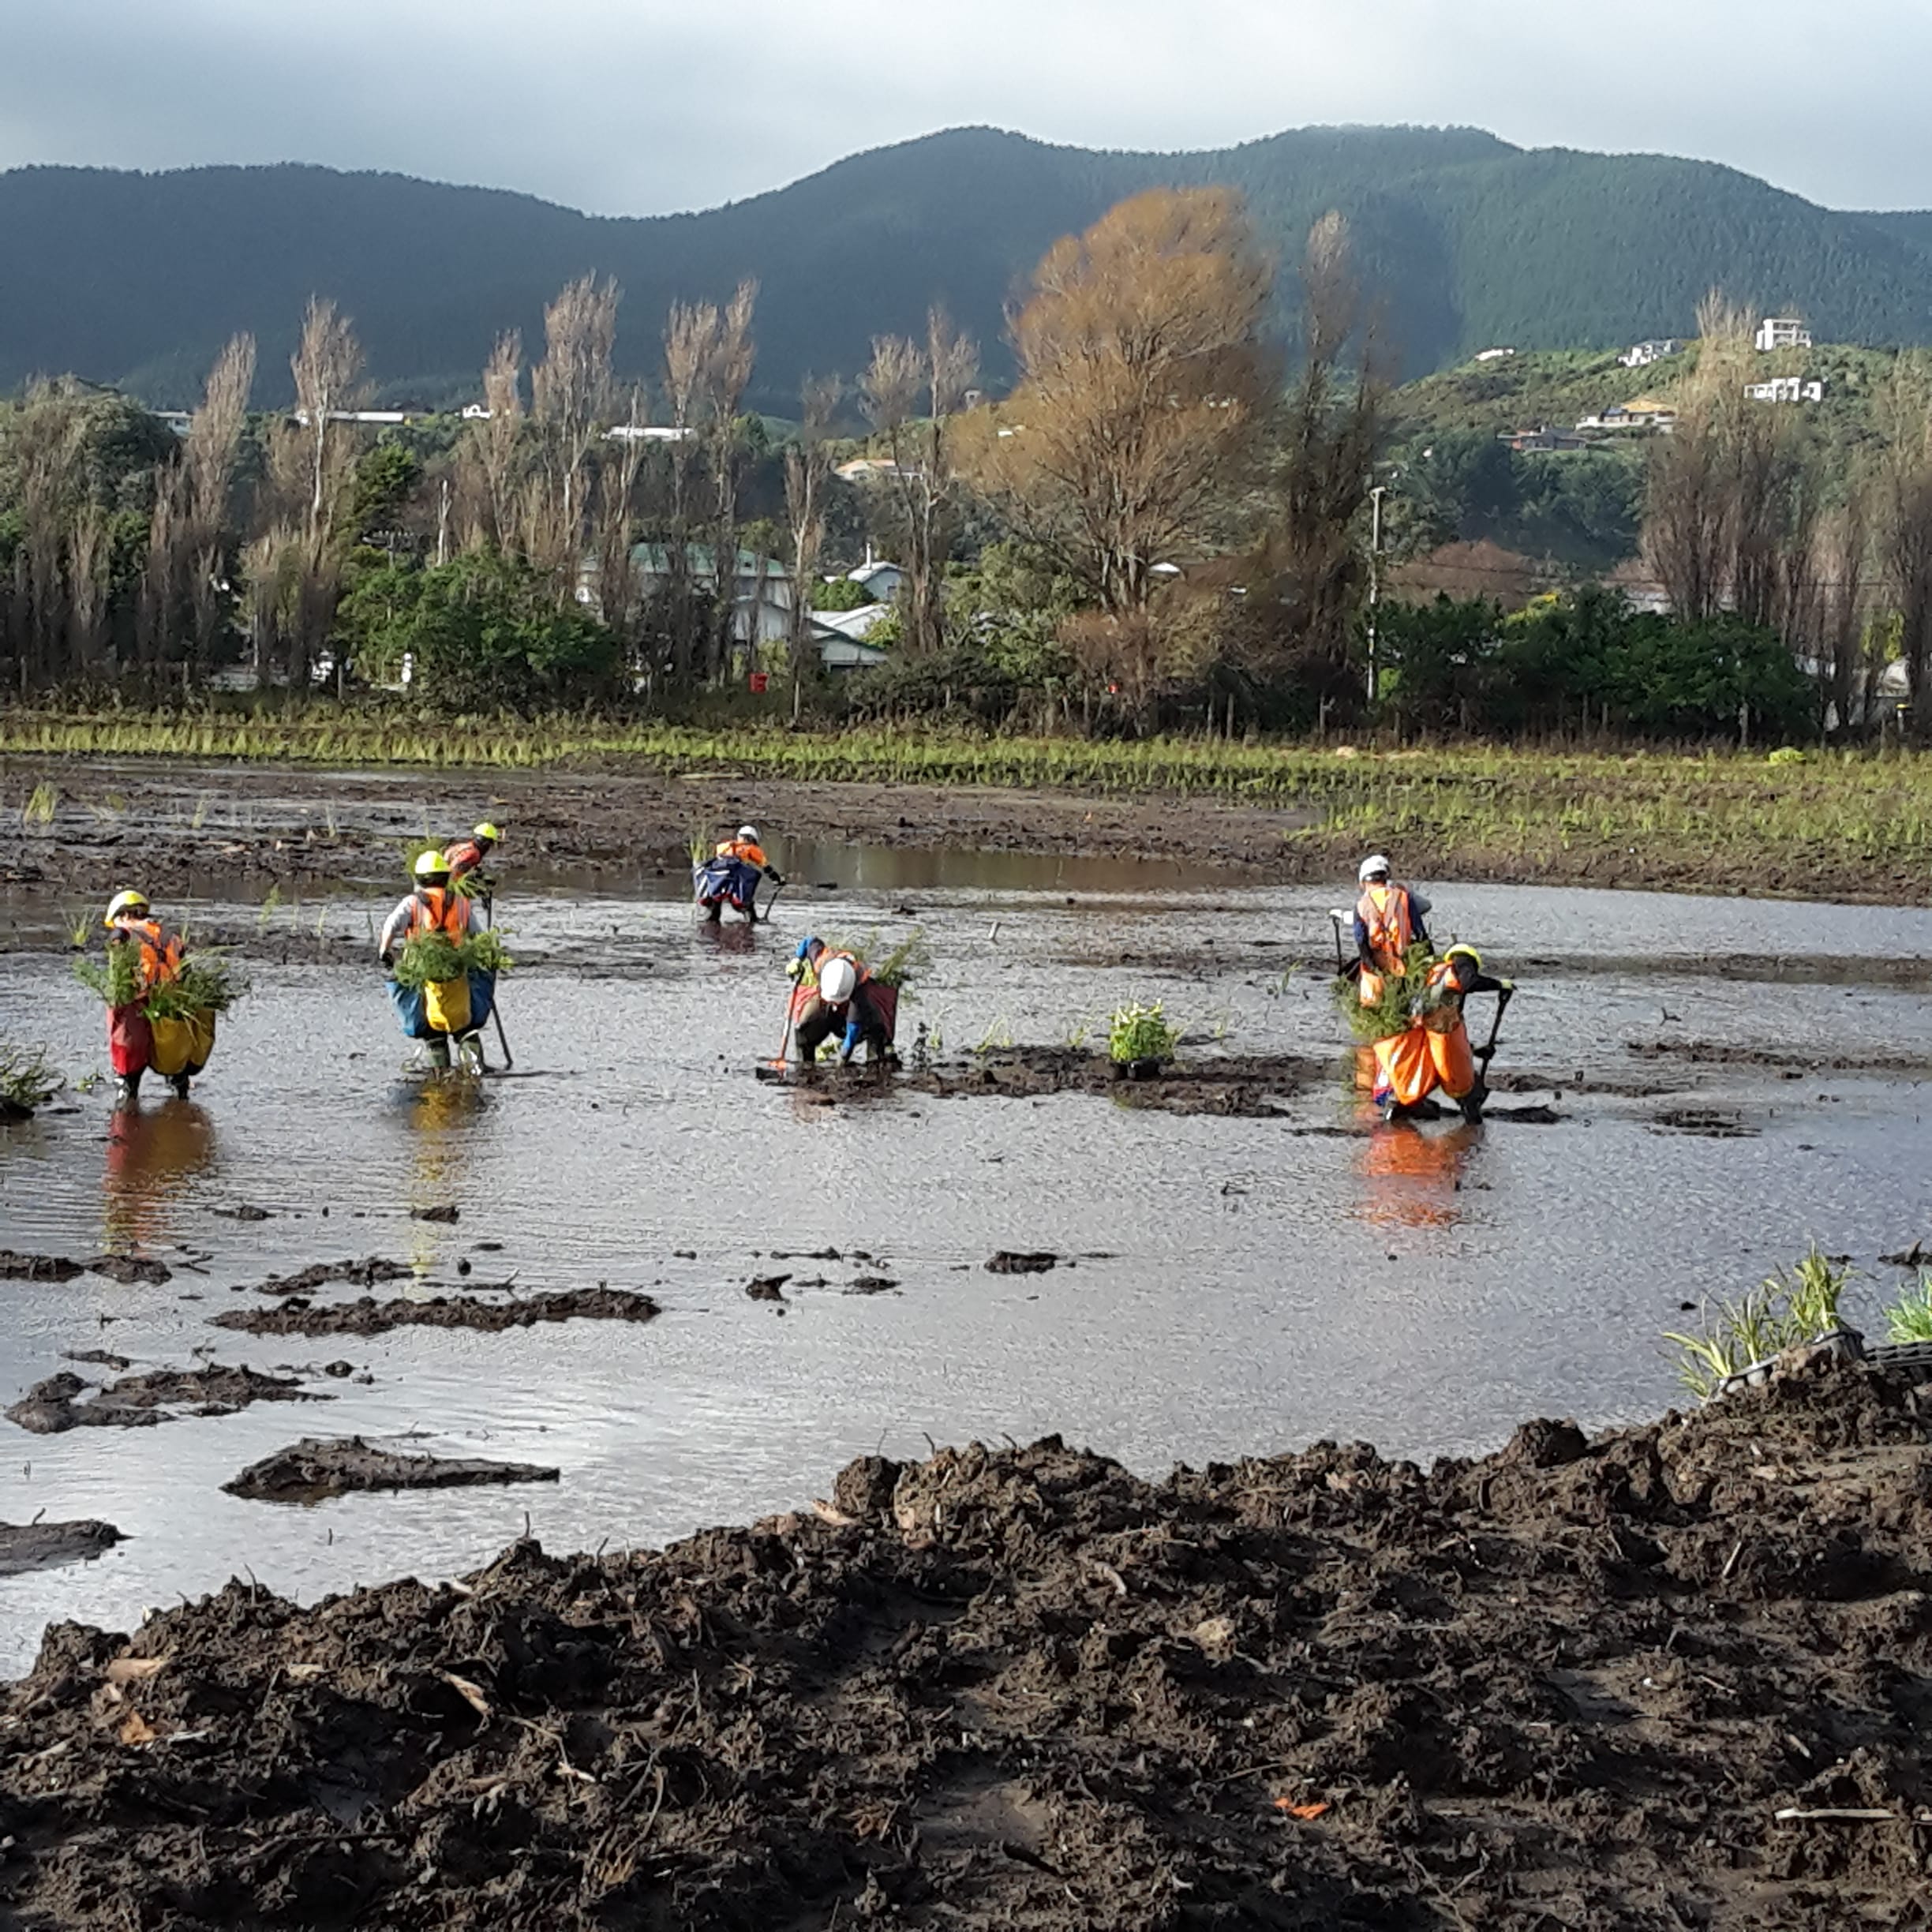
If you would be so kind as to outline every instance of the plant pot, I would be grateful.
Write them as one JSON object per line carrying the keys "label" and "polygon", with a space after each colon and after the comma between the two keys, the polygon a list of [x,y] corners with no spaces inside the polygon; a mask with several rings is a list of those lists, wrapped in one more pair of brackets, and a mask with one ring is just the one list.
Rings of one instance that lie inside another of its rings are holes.
{"label": "plant pot", "polygon": [[1756,1362],[1719,1383],[1712,1399],[1768,1383],[1785,1357],[1795,1352],[1825,1350],[1842,1361],[1860,1361],[1867,1358],[1863,1338],[1858,1331],[1841,1326],[1777,1355]]}
{"label": "plant pot", "polygon": [[1865,1359],[1870,1366],[1904,1381],[1910,1386],[1919,1387],[1932,1382],[1932,1342],[1877,1345],[1866,1350]]}
{"label": "plant pot", "polygon": [[1160,1057],[1148,1057],[1126,1062],[1115,1061],[1111,1064],[1112,1076],[1115,1080],[1127,1079],[1143,1081],[1160,1077],[1170,1062],[1168,1059]]}

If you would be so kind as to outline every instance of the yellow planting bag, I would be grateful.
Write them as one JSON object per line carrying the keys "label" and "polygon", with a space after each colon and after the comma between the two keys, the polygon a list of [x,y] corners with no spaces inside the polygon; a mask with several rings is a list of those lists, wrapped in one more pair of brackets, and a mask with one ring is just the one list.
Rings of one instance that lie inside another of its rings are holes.
{"label": "yellow planting bag", "polygon": [[446,981],[429,983],[424,987],[425,1017],[432,1030],[447,1035],[459,1035],[470,1030],[471,1013],[469,982],[466,976]]}
{"label": "yellow planting bag", "polygon": [[151,1020],[152,1042],[151,1064],[155,1072],[170,1078],[184,1072],[193,1060],[194,1043],[193,1022],[185,1018],[159,1018]]}

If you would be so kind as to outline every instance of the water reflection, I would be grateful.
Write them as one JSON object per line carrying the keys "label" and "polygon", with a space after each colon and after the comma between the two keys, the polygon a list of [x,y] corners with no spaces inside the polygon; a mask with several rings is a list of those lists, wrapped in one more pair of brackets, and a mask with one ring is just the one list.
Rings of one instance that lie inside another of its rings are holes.
{"label": "water reflection", "polygon": [[1413,1122],[1376,1123],[1369,1130],[1361,1156],[1365,1189],[1359,1216],[1373,1225],[1413,1227],[1449,1227],[1462,1219],[1460,1193],[1465,1167],[1482,1138],[1481,1126],[1461,1121],[1446,1129],[1425,1129]]}
{"label": "water reflection", "polygon": [[431,1075],[410,1094],[403,1115],[409,1130],[409,1159],[405,1204],[410,1215],[410,1264],[421,1275],[435,1266],[442,1243],[439,1226],[417,1218],[456,1200],[464,1170],[473,1164],[473,1140],[482,1130],[488,1104],[483,1081],[460,1073]]}
{"label": "water reflection", "polygon": [[203,1107],[193,1103],[171,1099],[152,1112],[131,1107],[116,1110],[110,1118],[103,1178],[103,1238],[104,1248],[111,1252],[153,1244],[172,1234],[171,1211],[187,1193],[192,1181],[218,1170],[218,1137],[212,1118]]}

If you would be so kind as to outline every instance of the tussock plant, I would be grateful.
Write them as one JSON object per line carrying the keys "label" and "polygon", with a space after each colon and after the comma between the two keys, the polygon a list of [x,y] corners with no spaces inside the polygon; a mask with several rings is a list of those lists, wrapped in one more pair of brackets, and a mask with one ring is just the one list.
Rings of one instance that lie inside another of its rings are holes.
{"label": "tussock plant", "polygon": [[56,788],[43,781],[36,786],[22,808],[21,815],[23,826],[46,826],[52,822],[58,807],[59,795]]}
{"label": "tussock plant", "polygon": [[1932,1275],[1922,1275],[1915,1286],[1906,1290],[1883,1310],[1889,1342],[1894,1344],[1932,1342]]}
{"label": "tussock plant", "polygon": [[66,1084],[63,1076],[54,1071],[45,1049],[0,1039],[0,1115],[11,1110],[30,1112],[58,1095]]}
{"label": "tussock plant", "polygon": [[1852,1273],[1848,1267],[1834,1264],[1814,1247],[1798,1264],[1767,1278],[1739,1298],[1705,1305],[1699,1331],[1694,1335],[1668,1331],[1663,1339],[1677,1351],[1677,1379],[1701,1399],[1709,1400],[1726,1379],[1794,1347],[1814,1341],[1837,1327],[1839,1302]]}
{"label": "tussock plant", "polygon": [[1171,1025],[1166,1019],[1163,1003],[1157,1002],[1150,1006],[1135,1002],[1115,1010],[1110,1017],[1109,1028],[1109,1055],[1114,1064],[1123,1065],[1148,1061],[1163,1061],[1171,1059],[1185,1029]]}

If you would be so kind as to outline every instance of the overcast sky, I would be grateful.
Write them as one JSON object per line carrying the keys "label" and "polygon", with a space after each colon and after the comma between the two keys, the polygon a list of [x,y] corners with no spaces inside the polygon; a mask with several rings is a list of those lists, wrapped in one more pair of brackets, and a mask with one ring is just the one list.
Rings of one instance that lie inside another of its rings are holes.
{"label": "overcast sky", "polygon": [[643,214],[706,206],[781,185],[850,152],[950,125],[986,122],[1058,141],[1129,148],[1214,147],[1311,122],[1480,125],[1522,144],[1663,152],[1724,161],[1833,206],[1932,207],[1932,146],[1923,135],[1924,77],[1932,69],[1932,3],[1922,0],[0,0],[0,168],[41,161],[140,167],[294,159],[522,189],[595,212]]}

